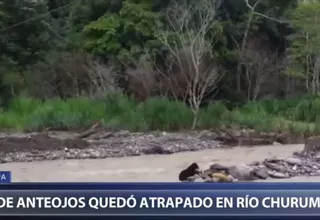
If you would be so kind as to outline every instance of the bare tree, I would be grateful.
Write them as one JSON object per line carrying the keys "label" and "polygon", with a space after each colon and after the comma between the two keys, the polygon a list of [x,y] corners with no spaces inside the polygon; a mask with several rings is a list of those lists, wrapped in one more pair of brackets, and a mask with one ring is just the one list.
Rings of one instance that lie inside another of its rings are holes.
{"label": "bare tree", "polygon": [[128,87],[127,90],[135,97],[136,101],[143,101],[149,97],[156,95],[157,95],[158,90],[158,86],[156,80],[156,76],[155,71],[151,68],[149,68],[144,66],[140,66],[137,68],[130,68],[126,70]]}
{"label": "bare tree", "polygon": [[42,98],[49,98],[57,96],[63,98],[86,95],[91,97],[104,96],[109,93],[121,91],[117,84],[116,74],[111,66],[106,65],[89,54],[83,53],[78,53],[76,54],[68,52],[61,53],[59,52],[54,52],[53,54],[49,54],[44,62],[40,62],[30,67],[28,72],[25,72],[24,77],[29,89],[29,94]]}
{"label": "bare tree", "polygon": [[251,26],[255,15],[280,23],[283,23],[283,21],[270,17],[264,14],[260,13],[256,11],[258,6],[261,2],[263,0],[256,0],[256,2],[252,5],[250,5],[249,0],[244,0],[246,4],[246,5],[249,9],[248,21],[247,19],[246,24],[246,25],[241,43],[240,42],[240,46],[237,42],[237,44],[240,54],[239,53],[240,60],[238,63],[237,67],[236,76],[237,91],[240,92],[241,90],[241,68],[244,62],[243,61],[242,56],[243,58],[243,53],[246,48],[246,45],[248,41],[248,37]]}
{"label": "bare tree", "polygon": [[167,20],[169,24],[169,29],[158,32],[158,39],[168,48],[170,56],[167,60],[167,66],[169,70],[162,74],[163,78],[167,80],[165,85],[169,86],[171,91],[176,91],[176,96],[183,97],[189,103],[194,115],[192,130],[196,127],[199,115],[200,106],[205,96],[211,93],[217,88],[217,84],[223,75],[223,71],[211,61],[213,45],[215,45],[217,34],[220,30],[215,19],[216,11],[214,0],[199,0],[190,2],[184,1],[172,1],[167,12]]}
{"label": "bare tree", "polygon": [[246,67],[245,76],[247,84],[247,100],[256,100],[260,93],[261,84],[265,82],[267,77],[274,75],[271,73],[276,72],[277,67],[276,66],[276,56],[266,46],[262,46],[263,44],[261,40],[255,39],[251,39],[253,40],[248,41],[247,45],[243,52],[243,60]]}
{"label": "bare tree", "polygon": [[121,92],[121,90],[118,85],[117,82],[117,74],[113,69],[111,65],[109,66],[105,64],[101,61],[96,59],[92,59],[92,61],[90,61],[85,65],[83,67],[84,71],[87,73],[88,77],[87,86],[86,91],[83,92],[86,93],[92,97],[103,97],[107,94]]}
{"label": "bare tree", "polygon": [[[318,52],[313,53],[315,54],[306,54],[305,57],[306,68],[305,85],[308,92],[309,93],[315,95],[319,95],[320,93],[320,53]],[[307,44],[306,47],[308,47]]]}

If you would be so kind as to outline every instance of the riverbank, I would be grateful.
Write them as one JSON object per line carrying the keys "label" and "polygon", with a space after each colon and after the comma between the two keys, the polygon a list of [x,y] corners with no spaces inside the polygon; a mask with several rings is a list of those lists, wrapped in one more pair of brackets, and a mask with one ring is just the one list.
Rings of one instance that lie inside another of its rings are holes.
{"label": "riverbank", "polygon": [[237,146],[280,145],[304,142],[304,138],[284,133],[274,133],[256,132],[252,130],[228,130],[210,131],[206,130],[200,131],[178,132],[154,132],[142,133],[125,131],[107,131],[103,127],[95,126],[90,129],[82,133],[68,132],[55,132],[51,131],[45,132],[21,133],[0,133],[0,163],[24,162],[66,159],[100,159],[118,157],[125,157],[147,155],[157,154],[166,155],[182,152],[192,152],[220,148],[227,148]]}
{"label": "riverbank", "polygon": [[[137,157],[132,157],[110,158],[105,159],[69,160],[39,161],[24,163],[12,163],[0,164],[0,170],[8,170],[12,171],[13,181],[18,182],[90,182],[178,182],[178,173],[192,162],[198,163],[200,167],[206,168],[213,163],[218,163],[229,166],[241,163],[249,163],[253,161],[259,161],[273,156],[284,157],[290,156],[296,151],[301,151],[304,145],[284,145],[280,146],[272,145],[267,146],[237,147],[225,149],[221,148],[203,150],[195,152],[185,152],[168,155],[144,155]],[[276,180],[272,179],[268,179],[264,181],[320,181],[319,177],[306,177],[302,176],[297,178]]]}

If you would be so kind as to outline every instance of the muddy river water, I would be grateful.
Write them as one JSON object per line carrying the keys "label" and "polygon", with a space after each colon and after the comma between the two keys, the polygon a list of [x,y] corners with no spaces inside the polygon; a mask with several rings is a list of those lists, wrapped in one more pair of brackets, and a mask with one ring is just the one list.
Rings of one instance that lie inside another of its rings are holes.
{"label": "muddy river water", "polygon": [[[130,157],[78,160],[61,160],[0,164],[0,170],[10,170],[12,173],[12,180],[15,182],[75,182],[176,182],[179,172],[193,162],[198,163],[200,167],[206,167],[213,163],[220,163],[226,165],[232,165],[240,163],[249,163],[253,161],[257,161],[274,156],[283,157],[292,155],[293,152],[302,150],[303,145],[270,145],[266,146],[238,147],[226,149],[221,148],[194,152],[186,152],[167,155],[150,155]],[[265,181],[300,182],[320,182],[320,177],[298,177],[289,179],[271,179]]]}

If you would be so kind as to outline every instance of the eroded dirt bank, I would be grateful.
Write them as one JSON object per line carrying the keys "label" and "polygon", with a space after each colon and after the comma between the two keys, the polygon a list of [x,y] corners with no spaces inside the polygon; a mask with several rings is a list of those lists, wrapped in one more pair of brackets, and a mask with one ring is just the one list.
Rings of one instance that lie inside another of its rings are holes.
{"label": "eroded dirt bank", "polygon": [[[131,157],[79,160],[65,160],[43,161],[24,163],[10,163],[0,164],[0,170],[8,170],[12,171],[13,181],[64,182],[72,181],[99,182],[155,182],[178,182],[177,177],[178,173],[192,162],[196,162],[202,167],[206,167],[215,162],[227,165],[232,165],[240,163],[247,163],[252,161],[263,160],[266,158],[274,156],[282,157],[291,156],[294,152],[302,150],[304,145],[275,145],[244,147],[238,147],[227,149],[220,148],[203,150],[195,152],[186,152],[167,155],[144,155],[137,157]],[[311,181],[316,182],[320,181],[319,177],[303,177],[287,179],[269,179],[265,181]]]}
{"label": "eroded dirt bank", "polygon": [[0,133],[0,163],[23,162],[66,159],[97,159],[159,154],[166,155],[181,152],[185,152],[205,150],[228,146],[247,145],[269,145],[275,143],[279,144],[294,143],[300,143],[299,140],[288,140],[288,137],[281,134],[268,134],[245,130],[231,133],[229,131],[217,132],[208,131],[171,133],[162,132],[142,133],[132,133],[125,131],[113,132],[101,130],[82,134],[78,134],[67,132],[53,132],[31,133],[27,134],[21,133]]}

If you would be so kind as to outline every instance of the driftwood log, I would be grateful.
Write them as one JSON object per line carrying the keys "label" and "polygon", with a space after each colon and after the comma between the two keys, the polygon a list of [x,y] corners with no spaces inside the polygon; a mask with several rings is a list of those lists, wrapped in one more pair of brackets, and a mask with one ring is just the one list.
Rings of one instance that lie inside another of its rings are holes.
{"label": "driftwood log", "polygon": [[86,138],[96,133],[102,128],[102,125],[103,123],[101,119],[100,121],[96,123],[89,129],[83,132],[76,135],[76,139],[77,138],[81,139]]}

